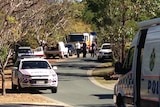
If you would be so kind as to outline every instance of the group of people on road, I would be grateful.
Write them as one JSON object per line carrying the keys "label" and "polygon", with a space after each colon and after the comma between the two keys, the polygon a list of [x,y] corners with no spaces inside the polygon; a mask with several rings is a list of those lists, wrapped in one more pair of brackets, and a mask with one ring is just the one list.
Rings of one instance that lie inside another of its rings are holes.
{"label": "group of people on road", "polygon": [[[81,45],[79,41],[75,44],[77,53],[77,58],[81,57],[80,56],[81,51],[83,52],[83,56],[85,59],[87,52],[87,45],[85,41],[83,42],[82,47],[82,51],[81,49]],[[91,57],[94,57],[96,54],[97,47],[96,42],[93,42],[91,45],[91,52],[90,50],[91,54]]]}

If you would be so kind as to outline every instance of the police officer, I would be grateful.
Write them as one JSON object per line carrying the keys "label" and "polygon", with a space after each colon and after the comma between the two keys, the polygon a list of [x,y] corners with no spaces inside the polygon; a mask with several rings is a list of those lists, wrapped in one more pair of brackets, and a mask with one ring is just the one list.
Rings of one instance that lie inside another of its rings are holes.
{"label": "police officer", "polygon": [[83,57],[86,57],[87,49],[87,45],[85,41],[83,41]]}
{"label": "police officer", "polygon": [[79,41],[76,43],[76,45],[77,57],[78,58],[79,58],[80,52],[81,47]]}

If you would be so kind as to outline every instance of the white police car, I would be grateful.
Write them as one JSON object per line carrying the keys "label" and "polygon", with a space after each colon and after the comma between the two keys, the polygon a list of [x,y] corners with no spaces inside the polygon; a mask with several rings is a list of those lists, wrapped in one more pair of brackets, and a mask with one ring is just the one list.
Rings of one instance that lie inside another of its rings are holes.
{"label": "white police car", "polygon": [[109,43],[105,43],[103,44],[102,44],[98,54],[97,59],[98,61],[102,61],[110,59],[111,61],[113,58],[112,49],[111,48],[111,44]]}
{"label": "white police car", "polygon": [[32,51],[31,47],[23,46],[21,47],[19,47],[18,50],[17,54],[17,58],[25,58],[30,57],[34,55]]}
{"label": "white police car", "polygon": [[15,65],[12,70],[12,89],[14,90],[18,89],[19,90],[23,88],[29,88],[44,89],[51,89],[52,94],[57,92],[58,81],[58,77],[54,69],[57,69],[57,67],[52,67],[50,63],[45,59],[41,58],[23,58],[25,59],[20,59],[16,61]]}

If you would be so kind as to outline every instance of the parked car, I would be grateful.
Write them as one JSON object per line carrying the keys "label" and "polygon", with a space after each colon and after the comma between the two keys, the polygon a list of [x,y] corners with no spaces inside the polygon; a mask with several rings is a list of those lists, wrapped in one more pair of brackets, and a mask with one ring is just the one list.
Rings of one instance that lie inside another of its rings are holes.
{"label": "parked car", "polygon": [[45,58],[44,50],[42,46],[38,47],[37,48],[33,50],[33,53],[35,57]]}
{"label": "parked car", "polygon": [[68,52],[68,48],[65,47],[64,42],[58,42],[56,46],[55,47],[53,46],[45,46],[44,49],[44,53],[46,57],[46,58],[55,57],[57,56],[61,58],[67,57],[67,59],[69,55]]}
{"label": "parked car", "polygon": [[113,59],[112,49],[111,48],[111,44],[109,43],[106,43],[102,44],[98,53],[98,59],[97,57],[98,61],[111,60]]}
{"label": "parked car", "polygon": [[41,58],[37,58],[33,57],[35,58],[30,58],[18,59],[15,64],[12,70],[12,89],[15,90],[19,90],[24,88],[28,88],[45,89],[51,89],[52,94],[57,92],[58,81],[58,77],[55,71],[56,68],[57,70],[57,67],[52,67],[50,63],[45,59]]}
{"label": "parked car", "polygon": [[65,47],[69,48],[68,49],[69,56],[73,56],[72,55],[76,54],[76,50],[74,44],[68,43],[67,44],[66,42]]}
{"label": "parked car", "polygon": [[31,48],[32,47],[19,47],[17,53],[17,58],[23,58],[33,56],[33,52]]}

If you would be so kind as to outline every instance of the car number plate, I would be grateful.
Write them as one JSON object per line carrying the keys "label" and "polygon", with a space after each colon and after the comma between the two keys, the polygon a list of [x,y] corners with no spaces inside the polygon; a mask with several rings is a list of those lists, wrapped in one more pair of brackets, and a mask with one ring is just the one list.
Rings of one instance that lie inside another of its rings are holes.
{"label": "car number plate", "polygon": [[37,84],[44,84],[44,81],[36,81]]}

